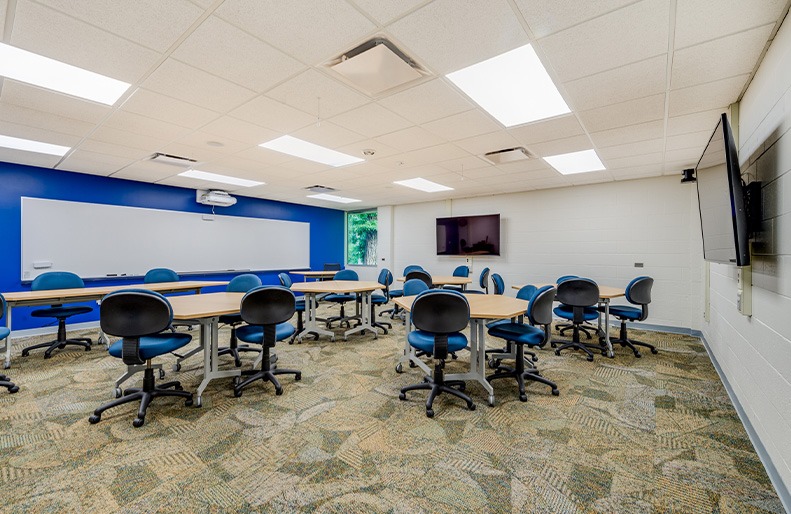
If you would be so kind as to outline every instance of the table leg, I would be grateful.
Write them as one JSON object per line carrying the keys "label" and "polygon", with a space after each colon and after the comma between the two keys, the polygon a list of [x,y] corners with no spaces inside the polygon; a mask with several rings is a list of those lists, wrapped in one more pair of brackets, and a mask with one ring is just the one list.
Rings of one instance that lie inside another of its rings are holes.
{"label": "table leg", "polygon": [[202,395],[211,380],[229,377],[236,377],[241,375],[241,370],[237,368],[226,370],[219,370],[218,347],[218,333],[219,317],[213,317],[201,320],[201,342],[204,349],[204,377],[197,391],[197,399],[195,403],[196,407],[202,407]]}
{"label": "table leg", "polygon": [[609,308],[610,300],[607,298],[604,299],[605,313],[605,318],[604,337],[607,349],[607,356],[614,359],[614,354],[611,341],[610,342],[609,331],[610,326],[609,323]]}
{"label": "table leg", "polygon": [[410,345],[408,341],[408,336],[412,329],[411,317],[406,312],[406,321],[405,319],[406,328],[404,340],[404,345],[403,354],[398,359],[395,369],[397,373],[403,373],[403,363],[412,362],[423,371],[427,375],[431,375],[432,369],[424,362],[415,355],[415,351]]}
{"label": "table leg", "polygon": [[356,306],[356,316],[359,316],[360,324],[354,328],[347,330],[344,334],[344,338],[347,339],[350,334],[367,330],[371,331],[377,339],[378,335],[376,328],[371,323],[371,309],[372,311],[371,301],[372,291],[361,292],[361,302],[355,302]]}
{"label": "table leg", "polygon": [[471,353],[470,358],[470,369],[467,373],[448,374],[444,377],[446,381],[457,380],[473,380],[479,382],[489,394],[488,403],[490,406],[494,406],[495,400],[493,389],[490,383],[486,380],[485,371],[486,358],[485,357],[485,348],[486,350],[484,335],[485,320],[481,319],[470,319],[470,326],[471,342],[470,349]]}
{"label": "table leg", "polygon": [[306,301],[305,317],[306,317],[304,329],[296,338],[301,342],[304,337],[312,333],[320,335],[326,335],[330,337],[333,342],[335,339],[335,333],[319,327],[317,315],[316,311],[318,302],[315,293],[305,293]]}
{"label": "table leg", "polygon": [[[4,369],[10,368],[11,364],[11,333],[10,333],[5,340],[5,350]],[[12,327],[12,312],[13,308],[11,304],[7,304],[6,321],[6,327],[11,331]]]}

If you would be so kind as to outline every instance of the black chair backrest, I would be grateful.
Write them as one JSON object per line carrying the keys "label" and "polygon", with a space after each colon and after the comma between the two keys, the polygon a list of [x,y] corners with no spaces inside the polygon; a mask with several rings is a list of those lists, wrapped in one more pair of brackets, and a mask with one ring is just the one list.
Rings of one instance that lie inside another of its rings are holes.
{"label": "black chair backrest", "polygon": [[479,286],[488,294],[488,284],[489,280],[490,268],[486,267],[482,271],[480,275],[479,282]]}
{"label": "black chair backrest", "polygon": [[173,313],[170,304],[165,297],[158,293],[152,291],[140,289],[126,289],[113,292],[103,297],[100,306],[100,325],[103,332],[109,335],[126,338],[137,338],[158,333],[170,327]]}
{"label": "black chair backrest", "polygon": [[261,326],[274,325],[287,321],[296,313],[294,292],[282,286],[273,286],[269,285],[258,287],[245,294],[241,301],[240,314],[243,320],[248,324]]}
{"label": "black chair backrest", "polygon": [[545,326],[552,323],[553,304],[555,299],[556,291],[553,286],[543,286],[536,291],[530,301],[527,312],[528,317],[531,323],[536,326],[544,325]]}
{"label": "black chair backrest", "polygon": [[641,276],[632,280],[628,285],[626,289],[626,298],[629,302],[637,305],[641,305],[642,309],[641,317],[637,321],[642,321],[646,319],[648,315],[648,305],[651,301],[651,292],[654,281],[653,278],[646,276]]}
{"label": "black chair backrest", "polygon": [[417,270],[423,270],[422,266],[418,265],[407,265],[404,270],[403,274],[404,274],[405,277],[409,272]]}
{"label": "black chair backrest", "polygon": [[505,286],[504,281],[500,274],[494,273],[491,278],[492,278],[492,282],[494,286],[494,295],[503,295],[505,291]]}
{"label": "black chair backrest", "polygon": [[431,288],[433,287],[433,282],[430,274],[424,270],[413,270],[406,274],[405,281],[416,279],[425,282],[428,287]]}
{"label": "black chair backrest", "polygon": [[462,294],[451,290],[436,289],[425,291],[417,296],[412,306],[411,314],[413,323],[417,329],[436,334],[449,334],[463,330],[469,322],[470,312],[468,301]]}
{"label": "black chair backrest", "polygon": [[390,298],[389,293],[389,287],[393,282],[393,276],[389,269],[383,268],[380,272],[377,280],[380,284],[384,286],[385,297],[389,299]]}
{"label": "black chair backrest", "polygon": [[340,271],[341,269],[341,264],[339,263],[324,263],[323,268],[324,271]]}
{"label": "black chair backrest", "polygon": [[583,315],[585,307],[589,307],[597,305],[599,300],[599,290],[598,286],[593,280],[585,278],[573,278],[561,282],[557,287],[557,300],[562,303],[573,308],[573,323],[578,324],[584,321]]}

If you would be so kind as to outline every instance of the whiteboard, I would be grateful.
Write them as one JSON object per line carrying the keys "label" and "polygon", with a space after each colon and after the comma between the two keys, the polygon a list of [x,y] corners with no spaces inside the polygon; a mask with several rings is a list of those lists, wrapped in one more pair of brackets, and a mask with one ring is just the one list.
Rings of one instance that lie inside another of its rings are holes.
{"label": "whiteboard", "polygon": [[[47,271],[70,271],[84,278],[98,278],[112,276],[143,276],[150,268],[163,267],[182,273],[253,271],[310,268],[310,223],[245,217],[214,215],[176,211],[21,197],[21,278],[26,282]],[[203,217],[212,217],[214,221],[206,221]]]}

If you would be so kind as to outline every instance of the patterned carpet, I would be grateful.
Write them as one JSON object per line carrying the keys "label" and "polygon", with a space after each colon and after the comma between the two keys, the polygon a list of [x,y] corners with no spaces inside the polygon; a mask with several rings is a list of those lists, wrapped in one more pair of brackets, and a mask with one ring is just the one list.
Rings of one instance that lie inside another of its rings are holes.
{"label": "patterned carpet", "polygon": [[[633,331],[633,337],[657,344],[661,353],[637,359],[620,347],[612,360],[598,356],[592,364],[574,352],[557,357],[550,350],[539,351],[542,374],[558,383],[560,396],[551,396],[548,386],[529,384],[527,403],[519,402],[514,381],[495,381],[496,407],[487,407],[485,391],[475,383],[467,387],[478,408],[469,412],[461,401],[442,395],[435,402],[435,419],[424,415],[425,393],[412,393],[407,402],[398,401],[399,387],[422,380],[415,368],[397,375],[393,365],[403,343],[404,329],[399,325],[386,337],[352,336],[349,342],[307,341],[299,345],[278,344],[279,365],[303,370],[302,382],[283,377],[284,394],[276,397],[270,384],[248,388],[240,399],[233,396],[229,380],[215,380],[204,393],[204,408],[185,407],[180,399],[158,399],[151,405],[144,428],[132,428],[135,407],[129,405],[106,411],[100,424],[90,425],[87,420],[93,409],[111,398],[114,379],[123,372],[123,364],[103,351],[62,350],[46,361],[40,352],[21,359],[20,349],[34,340],[15,340],[12,379],[22,388],[15,396],[0,392],[0,477],[4,512],[396,512],[546,512],[684,512],[783,512],[783,508],[700,341],[689,336]],[[202,357],[195,356],[177,373],[169,371],[174,358],[165,358],[167,377],[194,391],[201,380]],[[466,366],[466,351],[449,366],[449,372]],[[248,368],[254,356],[246,354]]]}

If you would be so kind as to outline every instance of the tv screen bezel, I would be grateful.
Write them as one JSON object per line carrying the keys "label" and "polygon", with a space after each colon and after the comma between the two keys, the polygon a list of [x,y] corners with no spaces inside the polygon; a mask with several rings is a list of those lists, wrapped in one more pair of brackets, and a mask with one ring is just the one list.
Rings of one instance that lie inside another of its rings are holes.
{"label": "tv screen bezel", "polygon": [[436,248],[436,255],[444,257],[479,257],[501,256],[501,237],[502,233],[501,226],[501,213],[492,213],[490,214],[468,215],[437,217],[435,221],[435,239],[436,237],[436,231],[439,226],[440,220],[448,220],[464,218],[484,218],[497,217],[497,253],[488,253],[484,254],[474,253],[439,253],[439,248]]}
{"label": "tv screen bezel", "polygon": [[[738,156],[731,128],[727,118],[727,113],[722,113],[720,118],[695,168],[697,177],[700,165],[721,124],[724,140],[726,172],[728,178],[732,220],[735,255],[735,263],[732,259],[727,261],[713,258],[706,255],[705,242],[703,247],[705,261],[733,265],[741,267],[750,265],[749,237],[749,221],[745,205],[745,192],[738,161]],[[701,234],[704,241],[705,237],[700,200],[700,182],[697,181],[698,204],[701,223]]]}

